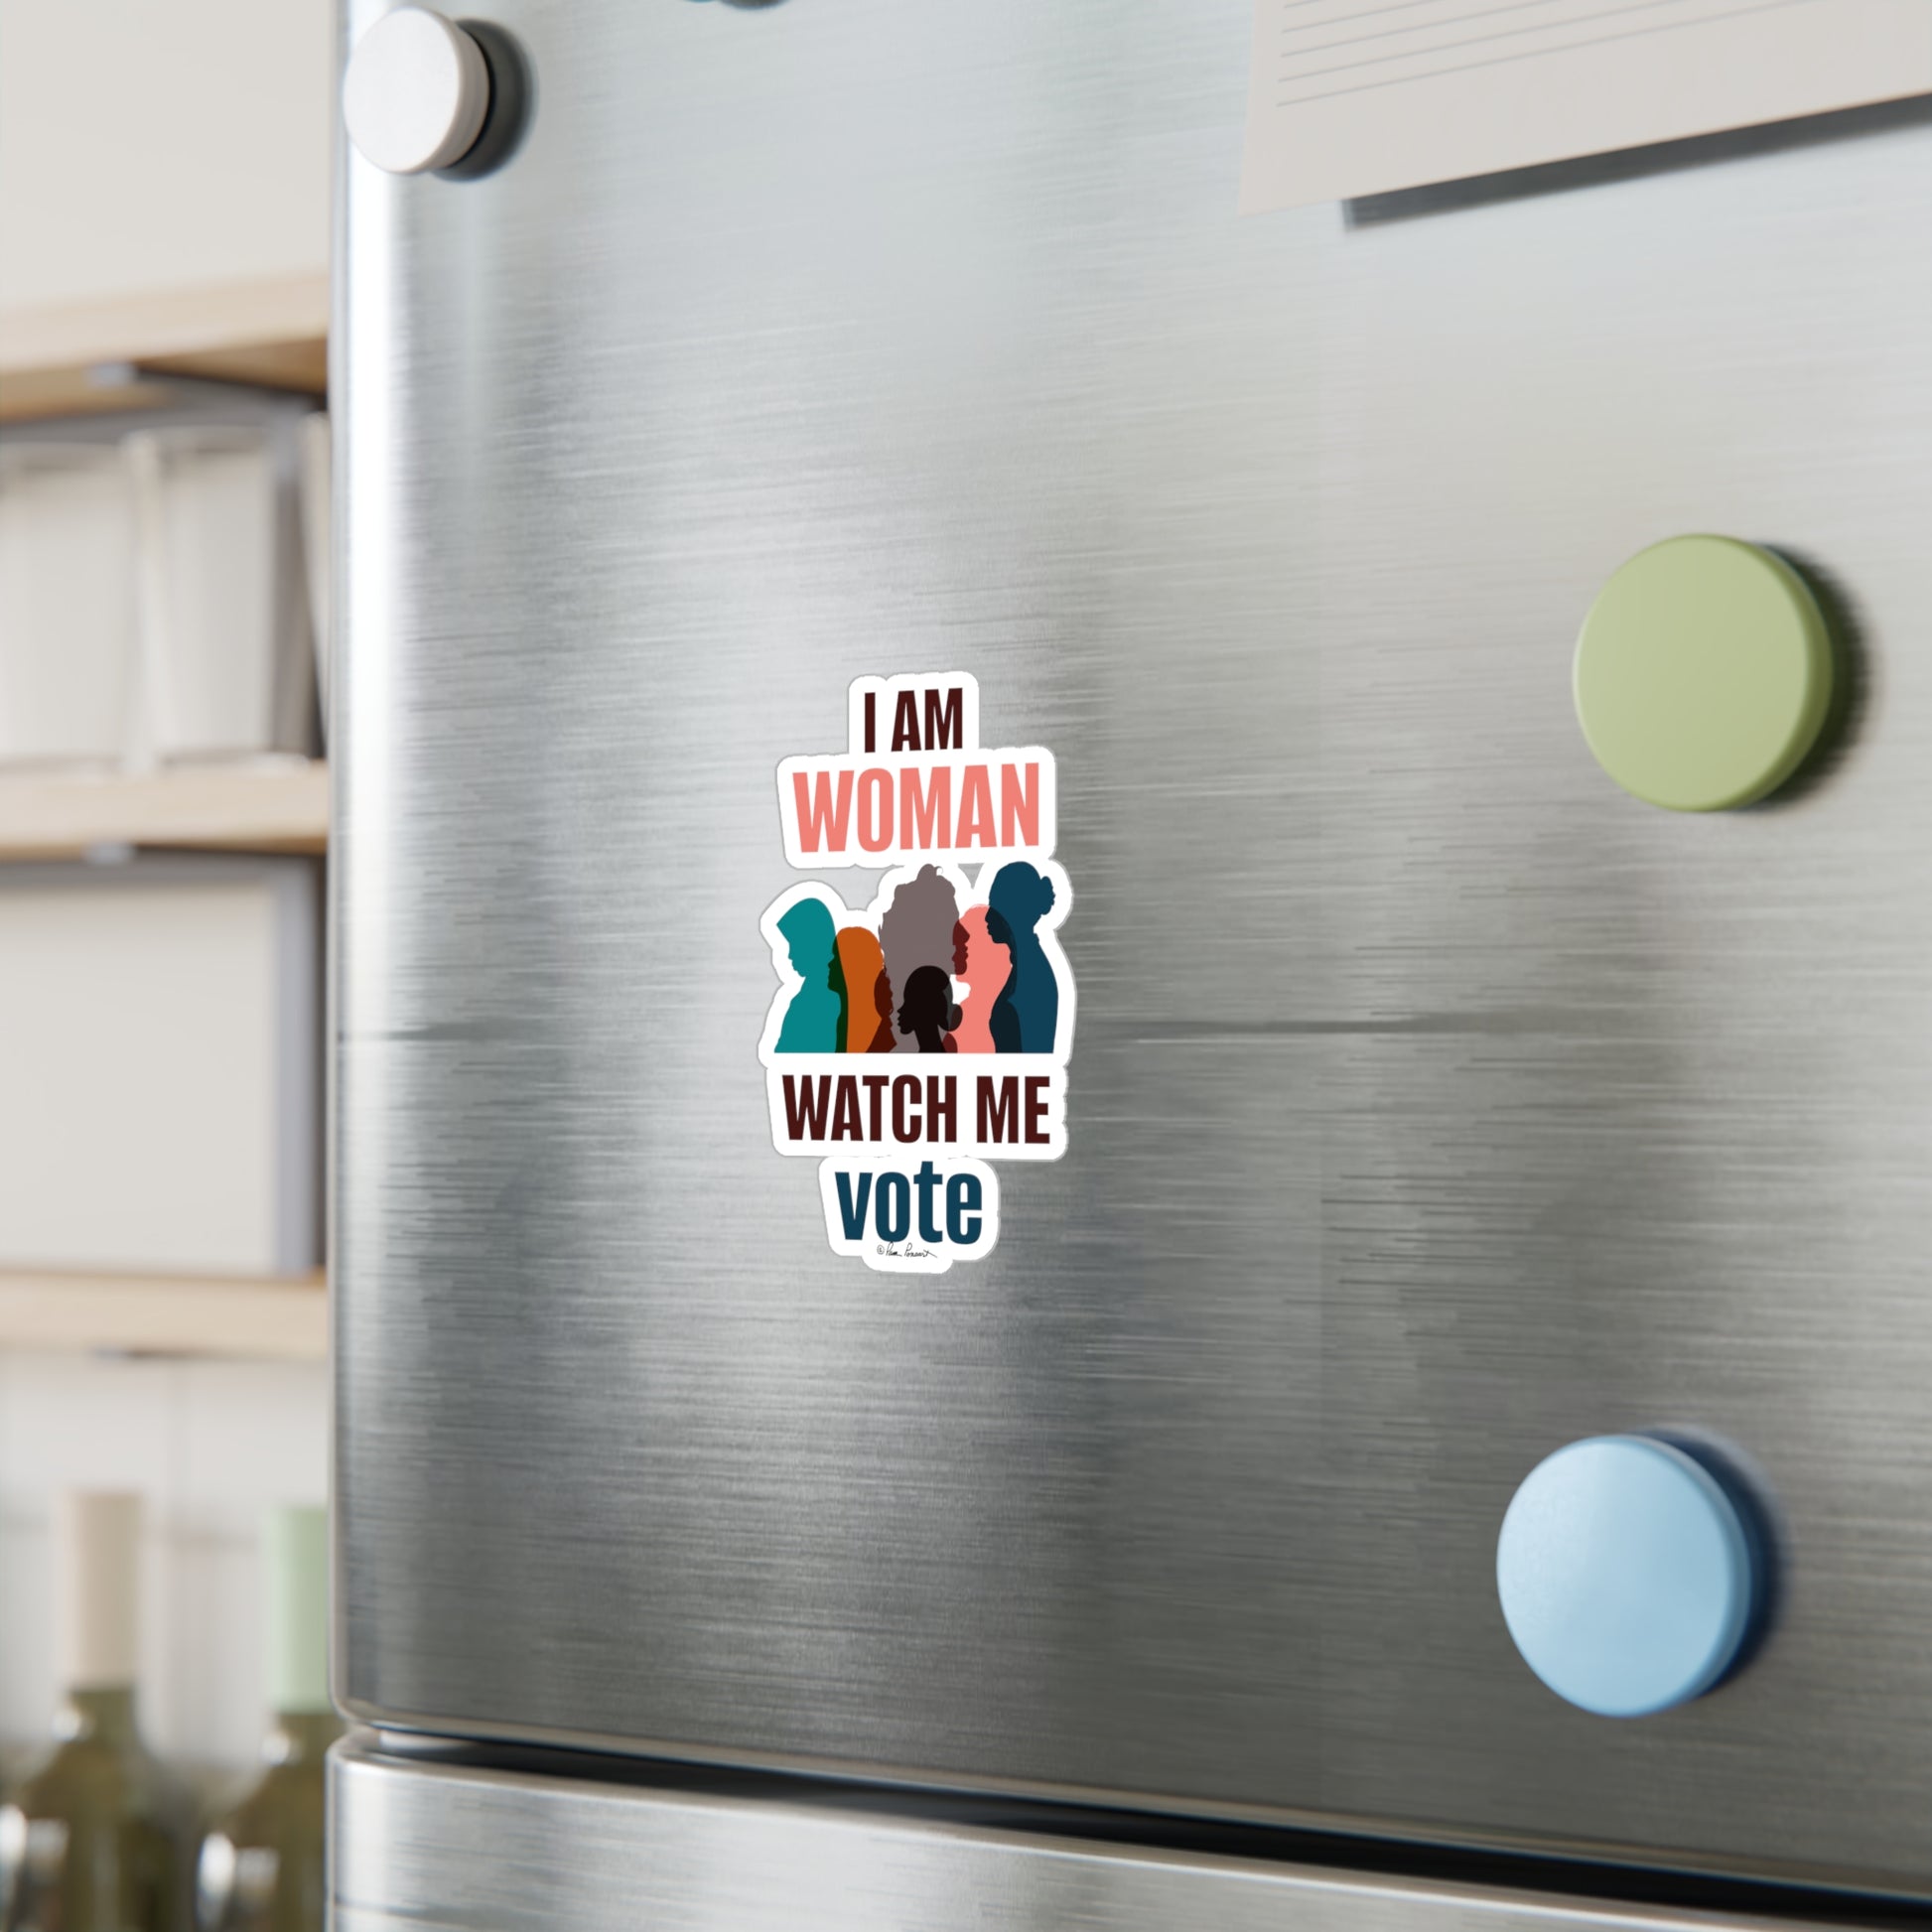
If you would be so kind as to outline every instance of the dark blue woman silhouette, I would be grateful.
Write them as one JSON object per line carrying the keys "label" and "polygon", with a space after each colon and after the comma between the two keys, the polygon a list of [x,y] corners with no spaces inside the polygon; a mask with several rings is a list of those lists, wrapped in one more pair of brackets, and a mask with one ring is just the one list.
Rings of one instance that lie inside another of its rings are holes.
{"label": "dark blue woman silhouette", "polygon": [[987,930],[992,939],[1010,949],[1012,970],[989,1018],[995,1052],[1051,1052],[1057,1024],[1058,990],[1053,971],[1034,927],[1054,906],[1054,888],[1035,868],[1024,862],[1012,862],[998,871],[988,896]]}

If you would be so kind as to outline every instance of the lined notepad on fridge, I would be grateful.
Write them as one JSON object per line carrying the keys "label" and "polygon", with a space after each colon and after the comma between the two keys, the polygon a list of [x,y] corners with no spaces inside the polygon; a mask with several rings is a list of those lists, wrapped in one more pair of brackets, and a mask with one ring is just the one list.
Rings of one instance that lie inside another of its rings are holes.
{"label": "lined notepad on fridge", "polygon": [[1932,0],[1256,0],[1242,209],[1246,212],[1377,194],[1932,91]]}

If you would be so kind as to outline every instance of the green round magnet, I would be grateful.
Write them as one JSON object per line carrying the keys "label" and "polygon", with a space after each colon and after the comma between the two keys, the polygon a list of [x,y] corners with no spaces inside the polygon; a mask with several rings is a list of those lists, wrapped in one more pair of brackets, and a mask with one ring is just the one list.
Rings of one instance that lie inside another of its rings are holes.
{"label": "green round magnet", "polygon": [[1792,774],[1814,743],[1830,704],[1833,670],[1829,627],[1809,588],[1784,560],[1757,546],[1723,536],[1689,535],[1660,542],[1631,558],[1606,583],[1584,621],[1574,661],[1575,700],[1583,731],[1596,759],[1619,785],[1647,802],[1678,811],[1709,811],[1744,806],[1766,795]]}

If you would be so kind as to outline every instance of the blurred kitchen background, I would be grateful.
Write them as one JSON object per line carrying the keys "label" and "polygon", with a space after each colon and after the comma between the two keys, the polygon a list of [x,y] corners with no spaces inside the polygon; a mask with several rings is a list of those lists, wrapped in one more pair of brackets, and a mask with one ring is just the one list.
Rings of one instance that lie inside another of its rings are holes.
{"label": "blurred kitchen background", "polygon": [[140,1723],[148,1743],[207,1792],[257,1758],[266,1725],[266,1511],[325,1500],[328,1422],[321,1173],[328,471],[326,396],[334,14],[327,0],[0,0],[0,1786],[16,1794],[55,1725],[70,1633],[57,1629],[63,1499],[77,1490],[139,1496],[133,1526]]}

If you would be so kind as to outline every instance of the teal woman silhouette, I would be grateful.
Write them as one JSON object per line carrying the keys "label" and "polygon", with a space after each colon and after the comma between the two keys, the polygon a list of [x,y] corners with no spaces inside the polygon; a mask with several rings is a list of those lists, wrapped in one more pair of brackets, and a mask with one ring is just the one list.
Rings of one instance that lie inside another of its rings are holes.
{"label": "teal woman silhouette", "polygon": [[821,899],[803,898],[777,919],[777,929],[786,941],[791,965],[804,981],[787,1008],[775,1048],[779,1052],[838,1052],[845,1017],[844,975],[836,954],[836,931],[831,912]]}
{"label": "teal woman silhouette", "polygon": [[1053,885],[1029,863],[1013,862],[998,871],[988,897],[986,930],[994,941],[1011,949],[1011,971],[989,1018],[995,1052],[1051,1052],[1057,1024],[1058,990],[1055,976],[1035,929],[1054,903]]}

